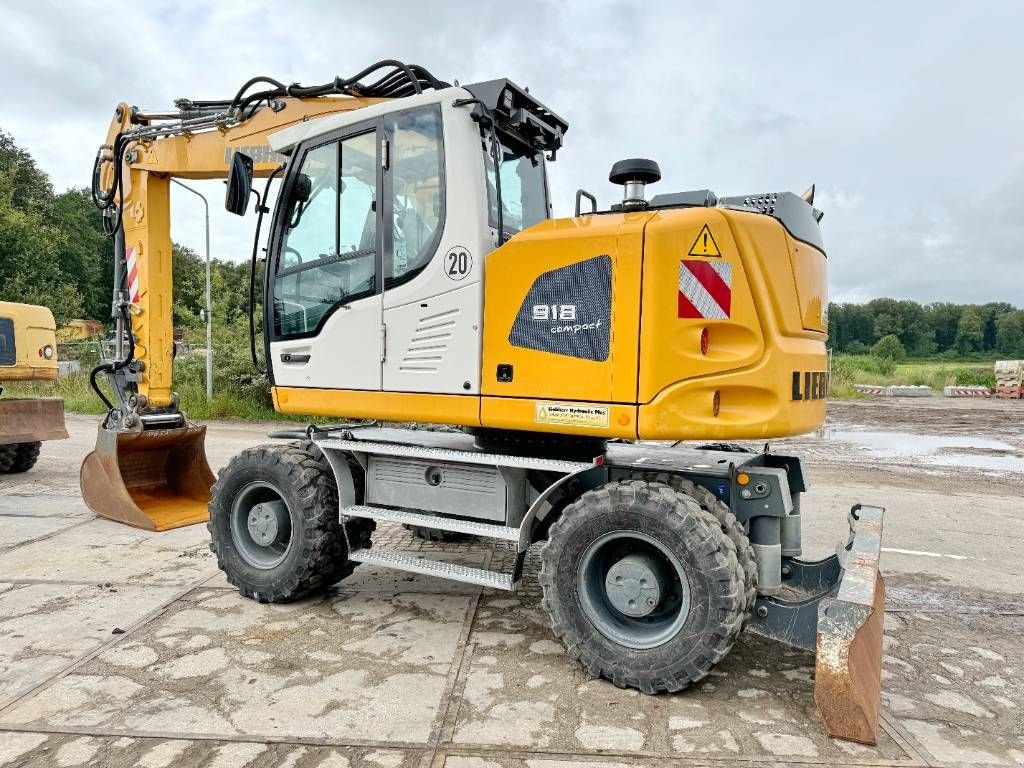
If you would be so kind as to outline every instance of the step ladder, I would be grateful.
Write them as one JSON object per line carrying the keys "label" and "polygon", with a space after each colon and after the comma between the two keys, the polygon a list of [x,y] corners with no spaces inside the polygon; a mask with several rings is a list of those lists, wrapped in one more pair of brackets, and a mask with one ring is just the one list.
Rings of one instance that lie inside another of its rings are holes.
{"label": "step ladder", "polygon": [[[450,580],[508,591],[515,591],[518,581],[513,573],[504,573],[421,557],[407,552],[383,549],[366,548],[350,550],[349,559],[355,562],[378,565],[397,570],[433,576]],[[416,512],[364,505],[341,507],[340,514],[344,517],[355,517],[466,534],[499,540],[519,542],[520,529],[496,524],[448,518]]]}

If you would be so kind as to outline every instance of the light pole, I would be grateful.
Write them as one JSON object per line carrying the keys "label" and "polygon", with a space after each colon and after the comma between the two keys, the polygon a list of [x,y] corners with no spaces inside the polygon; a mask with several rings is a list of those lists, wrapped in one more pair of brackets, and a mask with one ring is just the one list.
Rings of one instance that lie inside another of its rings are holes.
{"label": "light pole", "polygon": [[196,195],[203,201],[205,212],[205,312],[206,334],[206,394],[208,402],[212,400],[213,392],[213,364],[212,331],[211,282],[209,210],[208,202],[205,196],[195,189],[174,178],[170,178],[172,182]]}

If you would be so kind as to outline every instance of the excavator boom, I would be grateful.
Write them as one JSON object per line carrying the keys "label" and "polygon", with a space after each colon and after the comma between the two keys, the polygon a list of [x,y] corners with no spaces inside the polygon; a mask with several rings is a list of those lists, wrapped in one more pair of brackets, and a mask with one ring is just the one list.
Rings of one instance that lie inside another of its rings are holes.
{"label": "excavator boom", "polygon": [[[93,198],[102,209],[114,240],[115,280],[113,305],[118,349],[115,362],[102,364],[93,373],[93,387],[109,408],[93,451],[83,461],[79,483],[87,506],[99,515],[144,528],[163,530],[205,521],[213,478],[204,449],[205,428],[187,422],[173,390],[173,276],[170,230],[170,185],[173,178],[199,180],[227,178],[236,152],[253,159],[252,175],[267,178],[287,159],[269,148],[267,134],[320,117],[361,109],[386,100],[382,97],[351,95],[355,90],[336,84],[310,89],[289,87],[296,95],[279,94],[271,98],[260,92],[241,91],[232,101],[208,102],[179,101],[175,110],[149,113],[124,103],[118,104],[104,144],[97,154],[93,175]],[[101,373],[111,381],[118,401],[108,401],[95,381]],[[368,92],[390,93],[386,88],[368,88]]]}

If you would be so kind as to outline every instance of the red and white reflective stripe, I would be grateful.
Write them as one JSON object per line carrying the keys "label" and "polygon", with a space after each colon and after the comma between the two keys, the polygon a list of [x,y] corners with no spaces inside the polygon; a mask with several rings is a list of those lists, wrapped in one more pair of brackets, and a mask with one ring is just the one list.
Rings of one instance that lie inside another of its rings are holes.
{"label": "red and white reflective stripe", "polygon": [[973,386],[963,387],[949,386],[945,388],[945,396],[966,397],[990,397],[991,393],[988,388],[979,386]]}
{"label": "red and white reflective stripe", "polygon": [[883,396],[888,394],[888,387],[854,384],[854,389],[863,394]]}
{"label": "red and white reflective stripe", "polygon": [[135,251],[134,247],[127,247],[126,252],[127,271],[129,291],[129,299],[131,303],[138,304],[140,299],[139,284],[139,274]]}
{"label": "red and white reflective stripe", "polygon": [[731,315],[731,292],[732,264],[727,261],[714,261],[682,259],[679,268],[678,293],[678,318],[728,319]]}

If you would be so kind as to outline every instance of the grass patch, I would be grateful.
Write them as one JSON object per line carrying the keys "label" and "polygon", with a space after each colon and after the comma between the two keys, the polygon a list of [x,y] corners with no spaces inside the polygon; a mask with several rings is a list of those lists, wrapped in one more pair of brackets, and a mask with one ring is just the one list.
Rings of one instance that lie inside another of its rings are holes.
{"label": "grass patch", "polygon": [[[312,420],[308,417],[280,414],[274,410],[268,393],[256,393],[226,384],[218,388],[216,380],[213,401],[206,401],[205,381],[187,379],[175,382],[175,388],[181,399],[181,408],[189,418],[197,421],[216,420],[270,421],[277,420],[308,423]],[[13,382],[3,388],[6,397],[59,397],[64,400],[66,412],[72,413],[101,415],[106,412],[106,408],[90,387],[87,373],[69,375],[54,382]],[[112,393],[101,376],[101,386],[109,399],[114,400]]]}
{"label": "grass patch", "polygon": [[992,363],[923,360],[898,363],[868,355],[837,355],[833,357],[830,396],[835,399],[852,399],[863,397],[852,387],[856,384],[901,385],[925,385],[939,392],[946,386],[953,385],[965,386],[978,385],[995,388],[995,377]]}

